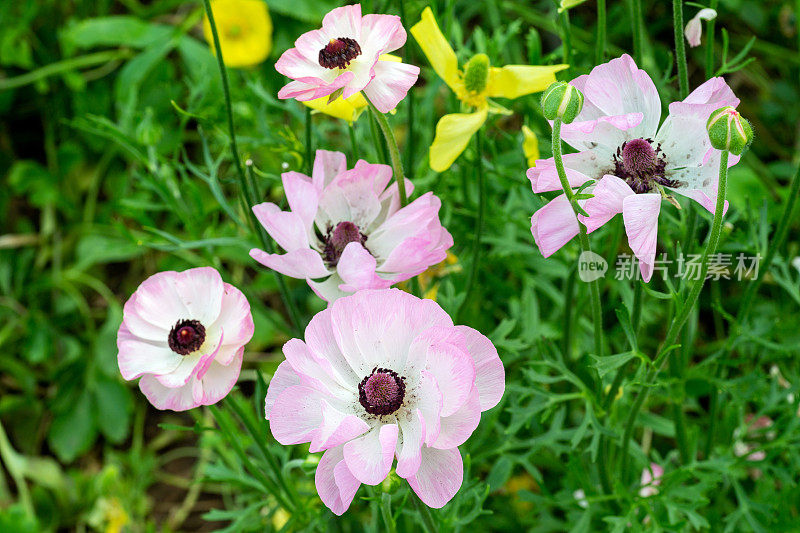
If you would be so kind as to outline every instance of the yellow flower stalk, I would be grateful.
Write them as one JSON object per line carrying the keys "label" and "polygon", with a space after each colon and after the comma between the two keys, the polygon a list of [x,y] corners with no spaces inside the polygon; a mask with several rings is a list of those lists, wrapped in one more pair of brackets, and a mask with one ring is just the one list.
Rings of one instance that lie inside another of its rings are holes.
{"label": "yellow flower stalk", "polygon": [[523,125],[521,129],[523,134],[523,151],[529,167],[535,167],[535,161],[540,158],[538,139],[534,132],[527,126]]}
{"label": "yellow flower stalk", "polygon": [[[272,23],[266,3],[262,0],[212,0],[211,5],[219,36],[222,53],[225,64],[230,67],[252,67],[262,62],[268,57],[272,47]],[[214,52],[212,32],[207,16],[203,18],[203,29],[205,37]]]}
{"label": "yellow flower stalk", "polygon": [[430,7],[426,7],[422,13],[421,20],[411,28],[411,32],[436,72],[471,112],[444,115],[437,124],[435,137],[430,149],[430,167],[439,173],[449,168],[464,150],[472,137],[485,122],[489,113],[509,114],[507,110],[493,102],[490,98],[503,98],[514,99],[524,95],[542,91],[556,81],[555,74],[569,65],[538,66],[510,65],[498,68],[490,66],[489,59],[485,54],[477,54],[460,70],[456,55],[439,28]]}

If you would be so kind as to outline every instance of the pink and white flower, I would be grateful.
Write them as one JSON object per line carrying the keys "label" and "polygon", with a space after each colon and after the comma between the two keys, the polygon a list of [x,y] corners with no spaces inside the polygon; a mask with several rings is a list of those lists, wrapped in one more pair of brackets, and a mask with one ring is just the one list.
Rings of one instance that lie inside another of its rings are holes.
{"label": "pink and white flower", "polygon": [[[685,100],[669,104],[669,114],[660,126],[661,101],[654,84],[645,71],[639,70],[631,56],[624,55],[592,69],[590,74],[581,76],[569,82],[584,93],[584,107],[573,123],[562,125],[562,139],[578,151],[562,157],[571,187],[579,187],[591,179],[597,182],[587,190],[595,196],[582,204],[589,217],[580,218],[590,232],[596,230],[617,214],[622,213],[630,246],[639,261],[643,279],[648,282],[652,274],[656,253],[658,218],[662,199],[671,192],[691,198],[713,213],[716,201],[720,152],[711,148],[705,123],[713,111],[724,106],[738,106],[739,100],[721,77],[711,79],[699,86]],[[562,194],[537,211],[532,218],[532,234],[543,255],[549,256],[579,233],[578,221],[566,199]],[[553,158],[536,161],[536,165],[527,171],[534,193],[561,190]],[[729,167],[739,161],[738,157],[730,156]]]}
{"label": "pink and white flower", "polygon": [[[408,279],[445,259],[447,250],[453,245],[453,238],[441,225],[438,214],[442,202],[429,191],[401,209],[397,183],[387,187],[393,174],[389,166],[358,161],[353,169],[348,170],[344,153],[317,150],[312,178],[296,172],[283,173],[282,180],[290,211],[282,211],[274,203],[262,203],[253,208],[258,220],[287,254],[270,254],[258,249],[251,250],[250,255],[262,264],[288,276],[307,280],[312,289],[322,298],[330,302],[343,295],[364,289],[380,289]],[[406,191],[414,190],[411,182],[406,180]]]}
{"label": "pink and white flower", "polygon": [[124,379],[131,380],[141,377],[139,387],[155,408],[182,411],[202,405],[214,404],[227,395],[238,379],[245,345],[252,338],[254,326],[248,301],[238,289],[224,281],[214,268],[204,267],[179,272],[169,271],[157,273],[143,282],[124,305],[123,319],[117,338],[119,368]]}
{"label": "pink and white flower", "polygon": [[371,14],[362,17],[360,4],[335,8],[324,17],[321,29],[305,33],[296,40],[295,47],[284,52],[275,65],[277,71],[293,80],[279,91],[278,97],[282,99],[294,98],[300,101],[307,101],[331,95],[335,98],[340,95],[346,99],[360,91],[382,112],[387,113],[396,107],[416,81],[419,74],[419,67],[380,57],[405,45],[407,35],[398,16]]}
{"label": "pink and white flower", "polygon": [[347,510],[360,484],[377,485],[387,477],[396,458],[396,471],[428,506],[440,508],[457,493],[463,478],[462,458],[458,449],[479,425],[480,413],[497,405],[505,389],[504,367],[492,343],[478,331],[465,326],[454,326],[450,317],[434,301],[421,299],[397,289],[363,291],[338,300],[313,318],[305,331],[305,340],[291,339],[282,349],[287,360],[281,363],[270,383],[266,399],[266,412],[274,438],[284,445],[310,442],[310,452],[326,451],[316,470],[316,486],[322,501],[338,516]]}
{"label": "pink and white flower", "polygon": [[650,497],[654,495],[658,494],[658,487],[661,483],[661,478],[664,473],[664,468],[656,463],[651,463],[648,467],[644,468],[641,475],[639,495],[644,498]]}

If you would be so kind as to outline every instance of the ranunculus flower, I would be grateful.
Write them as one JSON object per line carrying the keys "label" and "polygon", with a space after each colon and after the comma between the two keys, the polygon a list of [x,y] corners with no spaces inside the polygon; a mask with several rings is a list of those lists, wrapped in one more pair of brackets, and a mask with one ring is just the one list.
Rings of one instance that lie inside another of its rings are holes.
{"label": "ranunculus flower", "polygon": [[[272,34],[273,28],[267,5],[263,0],[211,0],[211,7],[217,29],[224,62],[229,67],[249,67],[257,65],[265,60],[269,55],[272,49]],[[203,20],[203,30],[206,40],[214,51],[213,37],[210,24],[206,14]]]}
{"label": "ranunculus flower", "polygon": [[406,481],[425,504],[438,508],[446,504],[459,489],[463,476],[462,458],[457,447],[466,441],[480,422],[480,413],[497,405],[503,394],[505,386],[504,368],[492,343],[478,331],[465,326],[454,326],[452,320],[434,301],[421,299],[397,289],[363,291],[337,301],[315,316],[305,330],[305,340],[291,339],[283,348],[286,360],[280,364],[268,387],[265,412],[275,439],[286,445],[310,442],[310,452],[325,451],[316,471],[316,487],[323,502],[338,516],[346,511],[361,483],[376,485],[386,478],[396,457],[396,473]]}
{"label": "ranunculus flower", "polygon": [[380,57],[403,46],[406,40],[406,32],[398,16],[369,14],[362,17],[360,3],[332,9],[324,18],[321,29],[308,32],[300,36],[295,42],[296,47],[288,50],[280,57],[275,66],[277,71],[293,80],[279,91],[278,97],[282,99],[294,98],[300,101],[314,100],[329,95],[334,99],[340,95],[346,100],[361,90],[380,112],[389,112],[397,106],[417,80],[419,67]]}
{"label": "ranunculus flower", "polygon": [[[264,265],[288,276],[307,280],[312,289],[322,298],[330,302],[343,295],[363,289],[385,288],[423,272],[426,268],[444,260],[448,249],[453,245],[453,238],[441,225],[438,215],[441,201],[429,192],[401,208],[396,182],[388,187],[392,174],[390,166],[358,161],[353,169],[348,170],[344,153],[317,150],[312,178],[296,172],[283,173],[282,180],[290,211],[282,211],[274,203],[261,203],[253,208],[258,219],[268,232],[287,253],[283,255],[267,253],[258,249],[251,250],[250,255]],[[411,182],[406,179],[406,190],[410,193],[413,189]]]}
{"label": "ranunculus flower", "polygon": [[[562,157],[570,186],[578,187],[590,180],[599,180],[589,191],[595,196],[581,204],[590,217],[581,218],[589,232],[596,230],[618,213],[622,213],[630,246],[639,261],[643,279],[649,281],[655,263],[658,219],[662,198],[672,192],[691,198],[713,213],[716,201],[720,152],[711,148],[705,124],[711,113],[720,107],[738,105],[739,101],[722,78],[712,78],[697,88],[685,100],[669,104],[669,115],[660,126],[661,102],[654,84],[645,71],[639,70],[631,56],[625,55],[593,68],[590,74],[581,76],[569,82],[584,93],[584,107],[573,123],[562,125],[562,139],[579,152]],[[578,222],[565,195],[560,195],[536,212],[532,219],[532,234],[543,255],[549,256],[579,233]],[[528,169],[527,173],[535,193],[561,190],[554,159],[537,160],[535,167]],[[734,165],[740,158],[730,155],[729,166]]]}
{"label": "ranunculus flower", "polygon": [[249,304],[243,294],[233,286],[225,282],[214,268],[204,267],[179,272],[169,271],[157,273],[143,282],[125,304],[123,318],[117,337],[119,368],[124,379],[131,380],[141,377],[139,387],[155,408],[182,411],[202,405],[211,405],[226,396],[238,379],[245,346],[253,336],[254,327]]}

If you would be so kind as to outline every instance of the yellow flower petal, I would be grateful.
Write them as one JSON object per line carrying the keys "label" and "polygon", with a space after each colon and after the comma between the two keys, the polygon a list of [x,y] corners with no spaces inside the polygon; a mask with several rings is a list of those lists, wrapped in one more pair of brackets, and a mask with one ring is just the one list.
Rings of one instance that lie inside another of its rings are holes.
{"label": "yellow flower petal", "polygon": [[426,7],[422,13],[420,21],[412,27],[410,31],[422,49],[437,74],[454,90],[459,79],[457,58],[455,53],[442,33],[434,17],[430,7]]}
{"label": "yellow flower petal", "polygon": [[[222,53],[225,64],[230,67],[248,67],[256,65],[262,62],[268,57],[272,47],[272,23],[266,3],[261,0],[211,0],[211,6],[219,36]],[[208,19],[204,15],[203,28],[205,37],[214,53],[213,37]]]}
{"label": "yellow flower petal", "polygon": [[465,113],[449,114],[442,117],[437,124],[435,137],[430,149],[430,167],[437,172],[446,171],[464,150],[473,135],[485,123],[488,113],[488,109],[484,107],[473,113]]}
{"label": "yellow flower petal", "polygon": [[523,151],[527,160],[529,167],[535,167],[535,161],[540,158],[540,154],[538,144],[538,139],[532,130],[528,126],[522,125],[523,141]]}
{"label": "yellow flower petal", "polygon": [[328,104],[329,97],[325,96],[317,99],[301,102],[305,105],[312,109],[336,118],[345,120],[351,123],[355,121],[366,107],[367,103],[360,91],[347,99],[339,98]]}
{"label": "yellow flower petal", "polygon": [[490,68],[487,90],[488,97],[500,97],[512,99],[528,94],[542,91],[556,81],[555,73],[568,68],[568,65],[538,66],[516,65],[509,65],[499,68]]}

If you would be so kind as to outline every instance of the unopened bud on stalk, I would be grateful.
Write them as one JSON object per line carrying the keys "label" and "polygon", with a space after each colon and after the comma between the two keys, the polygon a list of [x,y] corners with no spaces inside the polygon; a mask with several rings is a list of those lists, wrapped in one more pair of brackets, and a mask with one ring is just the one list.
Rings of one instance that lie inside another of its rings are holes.
{"label": "unopened bud on stalk", "polygon": [[581,111],[583,106],[584,98],[583,94],[576,88],[565,82],[561,81],[551,84],[542,96],[541,104],[544,116],[549,120],[561,119],[562,123],[568,124],[572,122]]}
{"label": "unopened bud on stalk", "polygon": [[748,121],[742,117],[733,107],[728,106],[718,109],[711,114],[707,123],[707,128],[711,145],[718,150],[726,150],[735,155],[741,155],[749,145],[753,137],[752,129]]}

